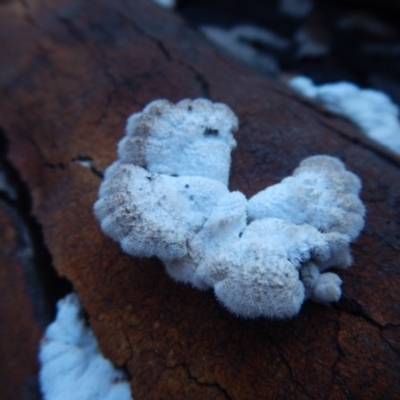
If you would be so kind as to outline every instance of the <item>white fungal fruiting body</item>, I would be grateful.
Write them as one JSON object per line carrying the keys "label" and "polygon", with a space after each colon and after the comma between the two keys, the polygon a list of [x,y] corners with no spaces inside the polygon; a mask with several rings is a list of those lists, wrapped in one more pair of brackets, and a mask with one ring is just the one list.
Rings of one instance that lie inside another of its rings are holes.
{"label": "white fungal fruiting body", "polygon": [[221,196],[229,191],[227,187],[218,181],[209,178],[187,176],[179,177],[150,173],[141,167],[130,164],[115,163],[106,171],[104,184],[100,188],[99,199],[95,207],[96,215],[101,222],[101,226],[104,232],[116,241],[120,242],[124,251],[132,255],[144,257],[156,256],[162,259],[176,259],[187,255],[187,241],[195,232],[201,229],[210,211],[216,204]]}
{"label": "white fungal fruiting body", "polygon": [[361,89],[349,82],[342,82],[317,86],[308,78],[300,76],[292,79],[289,84],[293,89],[301,93],[306,97],[321,102],[325,108],[335,113],[345,116],[354,123],[369,137],[395,152],[400,153],[400,132],[399,109],[390,99],[386,94],[372,89]]}
{"label": "white fungal fruiting body", "polygon": [[91,329],[85,325],[81,315],[82,311],[81,306],[76,294],[71,293],[57,303],[57,314],[56,319],[47,329],[44,337],[41,342],[39,356],[41,365],[40,374],[41,391],[45,400],[64,400],[68,399],[91,400],[132,400],[130,388],[123,371],[116,369],[100,352],[95,338]]}
{"label": "white fungal fruiting body", "polygon": [[166,100],[153,101],[140,113],[133,114],[128,120],[126,131],[126,137],[121,140],[118,149],[119,156],[122,162],[131,163],[144,167],[149,172],[172,176],[202,176],[219,181],[227,185],[229,177],[230,159],[231,150],[237,145],[232,133],[238,129],[238,120],[231,110],[222,103],[212,103],[203,99],[198,99],[195,103],[185,99],[175,105]]}
{"label": "white fungal fruiting body", "polygon": [[358,236],[364,224],[364,207],[358,196],[361,188],[361,182],[357,176],[345,170],[343,163],[331,157],[323,156],[315,156],[307,159],[300,164],[291,177],[286,178],[278,184],[269,187],[252,197],[249,201],[249,220],[275,217],[298,224],[309,224],[326,233],[331,232],[336,232],[349,236],[350,241]]}
{"label": "white fungal fruiting body", "polygon": [[135,256],[157,256],[164,262],[167,272],[173,279],[190,284],[199,289],[213,288],[218,299],[233,313],[246,317],[265,316],[275,318],[286,318],[297,314],[306,297],[321,303],[337,301],[341,294],[341,280],[336,274],[324,271],[331,267],[347,268],[351,263],[349,243],[357,237],[363,226],[365,209],[359,198],[360,180],[345,168],[339,160],[328,156],[315,156],[304,160],[291,176],[259,193],[249,200],[241,192],[230,192],[227,187],[230,163],[230,152],[236,143],[232,135],[237,128],[237,119],[227,106],[201,99],[193,101],[184,100],[175,105],[165,100],[153,101],[141,112],[129,117],[126,135],[119,144],[119,159],[107,169],[94,210],[104,232],[120,243],[124,251]]}
{"label": "white fungal fruiting body", "polygon": [[343,246],[347,244],[339,234],[324,235],[312,226],[306,225],[296,225],[280,219],[272,218],[267,218],[252,222],[246,228],[241,236],[227,241],[212,252],[207,251],[197,271],[198,275],[211,286],[214,286],[216,295],[230,310],[236,314],[248,317],[269,316],[289,317],[297,314],[305,298],[304,287],[299,277],[299,271],[303,263],[313,259],[325,262],[335,256],[335,251],[342,251]]}

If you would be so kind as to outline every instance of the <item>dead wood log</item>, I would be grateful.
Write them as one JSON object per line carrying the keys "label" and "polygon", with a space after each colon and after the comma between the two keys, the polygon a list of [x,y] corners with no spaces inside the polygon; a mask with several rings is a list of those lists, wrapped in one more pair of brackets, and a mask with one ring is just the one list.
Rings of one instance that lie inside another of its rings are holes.
{"label": "dead wood log", "polygon": [[[32,214],[42,228],[46,247],[59,274],[68,278],[81,297],[103,352],[117,365],[125,366],[130,373],[134,399],[347,399],[399,399],[400,325],[400,178],[399,163],[360,140],[357,131],[342,119],[322,112],[287,89],[222,56],[202,37],[174,14],[145,1],[12,0],[0,3],[0,125],[9,144],[8,158],[26,184],[32,199]],[[342,273],[344,294],[340,302],[331,308],[307,303],[298,317],[290,321],[244,320],[231,315],[208,293],[202,293],[170,280],[157,260],[134,259],[122,253],[118,246],[101,233],[92,211],[102,172],[115,158],[116,144],[123,134],[126,117],[157,97],[173,100],[204,97],[229,104],[239,118],[238,146],[233,155],[230,188],[251,195],[288,175],[303,158],[316,154],[329,154],[341,158],[363,181],[362,197],[368,209],[367,224],[360,238],[353,246],[354,264],[351,269]]]}

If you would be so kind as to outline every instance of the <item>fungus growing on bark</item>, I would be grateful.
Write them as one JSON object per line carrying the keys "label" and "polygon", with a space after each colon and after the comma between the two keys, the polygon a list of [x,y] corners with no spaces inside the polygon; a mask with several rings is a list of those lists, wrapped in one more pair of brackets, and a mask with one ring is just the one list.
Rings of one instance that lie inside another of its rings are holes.
{"label": "fungus growing on bark", "polygon": [[134,256],[157,256],[162,260],[169,275],[175,280],[188,283],[199,289],[213,288],[217,298],[233,313],[246,317],[288,318],[297,314],[306,298],[322,303],[337,301],[341,294],[341,279],[333,273],[324,271],[332,267],[347,268],[351,263],[349,243],[357,237],[363,227],[365,210],[359,198],[361,183],[339,160],[329,156],[315,156],[304,160],[291,176],[257,194],[248,201],[241,192],[230,192],[227,186],[230,164],[230,152],[236,144],[233,135],[238,125],[237,118],[227,106],[202,99],[181,101],[175,105],[165,100],[157,100],[129,118],[126,135],[118,146],[119,159],[107,169],[94,210],[103,231],[120,244],[124,251]]}
{"label": "fungus growing on bark", "polygon": [[57,315],[55,321],[48,326],[40,345],[39,359],[41,364],[40,375],[41,390],[45,400],[62,400],[69,399],[92,400],[132,400],[129,383],[123,371],[115,368],[110,361],[104,358],[98,347],[96,339],[91,329],[85,325],[79,300],[75,293],[71,293],[57,303]]}
{"label": "fungus growing on bark", "polygon": [[399,109],[385,93],[371,89],[361,89],[352,83],[346,82],[341,82],[321,85],[321,86],[314,85],[310,79],[302,76],[291,79],[289,84],[293,89],[301,93],[306,97],[319,102],[327,109],[337,114],[345,116],[361,129],[364,134],[395,152],[400,154],[400,132]]}

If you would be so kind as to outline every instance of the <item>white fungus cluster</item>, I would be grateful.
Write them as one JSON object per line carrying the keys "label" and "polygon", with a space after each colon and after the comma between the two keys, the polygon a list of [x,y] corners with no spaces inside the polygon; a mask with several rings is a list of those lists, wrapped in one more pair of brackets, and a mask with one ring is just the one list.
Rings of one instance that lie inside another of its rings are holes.
{"label": "white fungus cluster", "polygon": [[289,84],[293,89],[301,93],[306,97],[319,102],[327,109],[335,113],[345,116],[355,124],[369,137],[395,152],[400,154],[400,130],[399,109],[391,100],[387,95],[379,91],[371,89],[362,89],[351,83],[347,82],[343,82],[328,84],[317,86],[308,78],[301,76],[291,79]]}
{"label": "white fungus cluster", "polygon": [[40,375],[40,384],[44,400],[65,400],[69,399],[80,400],[132,400],[129,384],[123,371],[116,369],[109,360],[105,359],[100,352],[96,339],[91,329],[85,323],[82,317],[82,309],[76,293],[71,293],[57,303],[57,315],[55,321],[48,326],[40,345],[39,359],[41,364]]}
{"label": "white fungus cluster", "polygon": [[232,134],[238,129],[238,119],[226,105],[202,99],[181,101],[175,105],[166,100],[157,100],[149,104],[142,112],[132,115],[128,121],[126,135],[121,141],[118,149],[119,159],[107,169],[94,210],[104,232],[121,245],[124,251],[134,256],[148,257],[157,256],[162,260],[169,275],[175,280],[188,283],[199,289],[213,288],[217,298],[233,313],[246,317],[286,318],[296,315],[305,299],[309,298],[320,303],[336,302],[341,296],[341,280],[335,273],[325,271],[332,267],[347,268],[351,263],[349,243],[357,237],[363,227],[365,210],[359,198],[360,180],[337,159],[329,156],[315,156],[304,160],[291,176],[248,199],[240,192],[230,192],[227,186],[230,166],[230,154],[236,143]]}

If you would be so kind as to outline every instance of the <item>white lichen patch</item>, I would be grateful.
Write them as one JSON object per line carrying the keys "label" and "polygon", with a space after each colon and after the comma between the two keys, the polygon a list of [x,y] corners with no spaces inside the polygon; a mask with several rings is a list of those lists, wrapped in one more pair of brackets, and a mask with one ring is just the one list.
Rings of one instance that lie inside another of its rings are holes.
{"label": "white lichen patch", "polygon": [[109,360],[105,359],[99,350],[96,339],[92,331],[85,323],[82,316],[83,312],[76,293],[71,293],[57,303],[57,313],[55,321],[49,325],[41,342],[39,356],[41,366],[40,371],[40,385],[44,400],[64,400],[68,399],[91,400],[132,400],[129,384],[123,371],[114,367]]}
{"label": "white lichen patch", "polygon": [[349,245],[359,234],[363,226],[365,210],[359,196],[361,183],[357,176],[347,170],[340,160],[327,156],[314,156],[303,161],[290,177],[262,191],[249,200],[241,192],[230,192],[227,186],[231,158],[230,153],[236,144],[233,135],[238,126],[237,118],[227,106],[202,99],[182,101],[175,105],[165,100],[151,102],[142,112],[132,115],[128,121],[126,135],[118,146],[119,159],[107,169],[94,210],[104,232],[120,244],[124,251],[134,256],[157,256],[162,260],[169,275],[177,281],[188,283],[199,289],[213,289],[217,298],[233,313],[246,317],[259,317],[286,318],[296,315],[307,297],[322,304],[337,301],[341,295],[341,279],[334,273],[325,271],[330,267],[346,268],[352,263]]}
{"label": "white lichen patch", "polygon": [[344,116],[350,120],[356,125],[369,137],[384,146],[399,154],[400,154],[400,130],[399,109],[386,94],[373,89],[362,89],[351,83],[347,82],[343,82],[328,84],[317,86],[308,78],[300,76],[291,80],[289,84],[293,89],[301,93],[306,97],[319,102],[327,109],[333,112]]}

